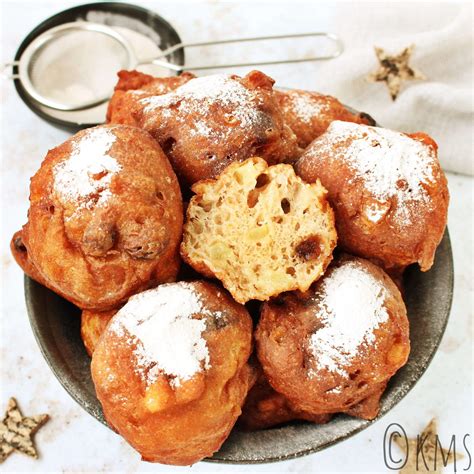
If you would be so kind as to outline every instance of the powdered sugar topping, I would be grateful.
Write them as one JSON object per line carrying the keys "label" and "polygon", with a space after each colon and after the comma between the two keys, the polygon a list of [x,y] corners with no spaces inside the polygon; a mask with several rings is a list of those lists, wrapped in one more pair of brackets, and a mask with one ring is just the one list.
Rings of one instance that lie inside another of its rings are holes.
{"label": "powdered sugar topping", "polygon": [[141,89],[135,89],[133,90],[127,90],[126,93],[131,95],[136,96],[146,95],[148,92],[148,91]]}
{"label": "powdered sugar topping", "polygon": [[[171,92],[163,95],[158,95],[141,99],[140,103],[145,106],[144,113],[152,112],[157,109],[166,109],[172,106],[176,107],[178,112],[175,116],[177,120],[184,121],[183,116],[193,115],[195,119],[195,124],[192,135],[219,138],[219,131],[222,135],[223,130],[210,129],[205,120],[212,112],[213,106],[218,105],[231,108],[231,114],[224,114],[222,118],[227,125],[219,128],[229,132],[234,127],[245,129],[252,126],[260,120],[261,112],[257,109],[258,95],[241,84],[239,80],[223,73],[192,79]],[[168,112],[167,116],[172,116]]]}
{"label": "powdered sugar topping", "polygon": [[[172,386],[179,386],[182,381],[190,379],[197,373],[209,368],[211,364],[208,347],[202,334],[206,329],[206,319],[194,319],[193,315],[210,315],[211,313],[203,304],[192,283],[178,282],[179,283],[166,284],[131,297],[126,305],[118,312],[113,321],[111,328],[118,334],[123,335],[125,329],[131,339],[130,343],[136,343],[135,353],[138,371],[145,379],[148,385],[152,383],[163,373],[170,377]],[[213,316],[220,317],[222,313],[212,312]]]}
{"label": "powdered sugar topping", "polygon": [[325,96],[317,96],[314,94],[303,91],[287,91],[288,102],[285,107],[287,111],[296,114],[298,118],[304,122],[310,122],[314,117],[318,117],[322,113],[328,110],[328,104],[323,100]]}
{"label": "powdered sugar topping", "polygon": [[[362,344],[374,344],[375,340],[374,330],[389,318],[384,304],[386,296],[386,288],[356,261],[348,261],[335,268],[329,276],[325,278],[315,297],[319,303],[320,322],[323,326],[311,336],[309,346],[310,350],[314,356],[318,369],[325,370],[347,377],[346,367],[350,365],[353,358],[358,352]],[[316,371],[312,370],[309,376],[314,376]]]}
{"label": "powdered sugar topping", "polygon": [[208,126],[205,122],[201,121],[199,121],[195,123],[195,128],[190,131],[191,135],[196,135],[206,137],[208,138],[212,136],[214,132],[212,128]]}
{"label": "powdered sugar topping", "polygon": [[[409,206],[410,202],[416,201],[428,203],[428,195],[423,185],[433,182],[433,164],[435,160],[434,150],[430,147],[401,133],[377,127],[365,126],[347,122],[333,121],[315,149],[318,154],[329,148],[333,149],[335,144],[350,139],[349,146],[342,151],[338,158],[346,161],[356,173],[356,178],[362,179],[367,190],[378,200],[382,203],[395,198],[397,203],[395,215],[400,223],[411,223],[414,217],[410,211]],[[378,210],[369,217],[372,221],[379,214]]]}
{"label": "powdered sugar topping", "polygon": [[112,146],[116,139],[112,129],[103,127],[89,129],[79,140],[72,140],[72,152],[69,158],[57,164],[53,170],[55,191],[64,202],[78,202],[78,208],[90,208],[104,205],[111,195],[109,187],[113,175],[121,170],[121,166],[109,153]]}

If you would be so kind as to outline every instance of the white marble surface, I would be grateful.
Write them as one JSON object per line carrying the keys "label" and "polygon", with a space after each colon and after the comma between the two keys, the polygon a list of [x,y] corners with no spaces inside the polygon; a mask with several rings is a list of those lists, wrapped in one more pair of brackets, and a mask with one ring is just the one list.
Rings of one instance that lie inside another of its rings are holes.
{"label": "white marble surface", "polygon": [[[433,416],[438,417],[441,440],[448,440],[455,433],[460,439],[466,433],[472,433],[472,371],[473,253],[473,178],[448,174],[451,197],[449,221],[455,264],[455,295],[450,320],[440,348],[427,372],[405,399],[386,416],[358,435],[319,453],[294,460],[269,465],[235,466],[200,463],[190,468],[173,468],[140,462],[138,455],[120,438],[83,411],[66,393],[53,376],[42,357],[29,327],[23,296],[23,276],[10,255],[8,247],[11,235],[25,222],[28,200],[29,177],[35,172],[48,149],[63,141],[68,135],[37,118],[19,99],[11,83],[2,79],[1,84],[1,235],[0,248],[2,281],[1,292],[0,347],[0,413],[5,408],[9,396],[16,396],[25,415],[49,413],[52,420],[35,436],[41,457],[37,461],[15,453],[0,468],[1,472],[112,472],[162,472],[166,471],[231,472],[388,472],[383,463],[382,442],[384,431],[389,423],[396,422],[404,426],[409,435],[416,435]],[[297,9],[292,2],[273,2],[273,15],[264,14],[268,9],[268,3],[198,3],[169,1],[145,3],[172,21],[185,39],[205,38],[219,35],[256,34],[323,29],[333,13],[332,5],[300,4]],[[1,29],[1,63],[8,61],[25,35],[41,20],[73,3],[65,1],[47,2],[3,2]],[[282,83],[292,86],[319,88],[332,93],[330,84],[318,84],[317,73],[322,64],[309,64],[296,69],[283,66],[271,68],[268,72]],[[466,467],[466,459],[458,464],[459,471]],[[365,108],[362,98],[355,106]],[[281,51],[292,54],[294,50],[290,47]],[[372,8],[369,4],[362,3],[360,8]],[[198,51],[192,59],[201,59]],[[444,472],[453,471],[451,465]]]}

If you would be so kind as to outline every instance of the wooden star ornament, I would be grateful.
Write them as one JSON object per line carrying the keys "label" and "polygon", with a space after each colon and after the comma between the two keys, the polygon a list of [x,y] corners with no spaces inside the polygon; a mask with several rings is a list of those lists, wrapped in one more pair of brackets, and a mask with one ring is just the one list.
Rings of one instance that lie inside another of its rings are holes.
{"label": "wooden star ornament", "polygon": [[48,421],[50,415],[44,414],[31,417],[24,417],[19,409],[15,398],[10,398],[4,419],[0,423],[0,464],[15,450],[34,458],[38,458],[38,454],[33,442],[33,436],[40,427]]}
{"label": "wooden star ornament", "polygon": [[438,437],[436,419],[432,419],[428,425],[424,428],[423,432],[414,439],[406,439],[399,435],[394,435],[394,440],[398,446],[405,454],[407,462],[399,472],[401,474],[419,474],[423,472],[429,472],[435,474],[442,474],[442,467],[454,461],[463,458],[463,455],[443,448]]}
{"label": "wooden star ornament", "polygon": [[368,75],[367,79],[372,82],[377,82],[381,81],[385,82],[389,90],[392,100],[396,99],[400,91],[402,81],[415,80],[422,80],[427,79],[425,75],[419,71],[409,66],[408,64],[415,46],[411,45],[397,55],[388,55],[382,48],[374,47],[380,65],[379,69]]}

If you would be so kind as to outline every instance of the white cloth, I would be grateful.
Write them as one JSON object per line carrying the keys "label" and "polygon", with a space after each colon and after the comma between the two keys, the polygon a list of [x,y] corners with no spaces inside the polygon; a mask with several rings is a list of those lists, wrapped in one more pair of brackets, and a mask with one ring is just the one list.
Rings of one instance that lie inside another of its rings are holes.
{"label": "white cloth", "polygon": [[[439,157],[445,170],[473,175],[473,29],[471,4],[404,3],[370,4],[352,4],[338,4],[337,12],[327,26],[343,38],[346,50],[339,58],[327,62],[319,68],[317,81],[319,88],[338,97],[346,103],[370,114],[383,126],[407,132],[424,131],[433,137],[439,145]],[[397,54],[411,43],[416,47],[409,63],[426,76],[427,80],[404,82],[398,98],[393,103],[384,82],[370,83],[365,79],[368,73],[379,68],[373,48],[375,44],[388,52]]]}

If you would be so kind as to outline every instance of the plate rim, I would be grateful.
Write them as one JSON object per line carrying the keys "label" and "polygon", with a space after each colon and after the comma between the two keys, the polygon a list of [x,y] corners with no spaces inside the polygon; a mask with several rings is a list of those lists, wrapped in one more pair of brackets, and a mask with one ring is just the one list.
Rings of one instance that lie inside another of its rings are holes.
{"label": "plate rim", "polygon": [[[454,294],[454,261],[450,236],[448,227],[447,225],[442,239],[446,238],[446,249],[449,255],[450,269],[448,276],[449,297],[443,309],[444,316],[438,339],[435,342],[433,349],[425,363],[420,369],[416,377],[411,382],[404,391],[379,413],[375,419],[371,420],[363,420],[361,425],[349,433],[338,438],[313,448],[304,449],[291,454],[280,456],[269,457],[264,460],[258,460],[250,459],[243,461],[236,461],[211,457],[202,460],[207,462],[238,465],[239,464],[267,464],[294,459],[316,453],[351,438],[375,423],[379,421],[404,399],[418,383],[426,372],[438,351],[446,330],[450,318]],[[347,416],[343,414],[337,414],[337,416]],[[214,453],[218,456],[219,452]]]}
{"label": "plate rim", "polygon": [[[418,368],[415,375],[410,378],[410,383],[402,390],[386,405],[382,407],[377,417],[372,420],[365,420],[359,419],[360,425],[351,431],[320,445],[277,456],[271,456],[263,458],[226,459],[219,456],[220,450],[215,453],[212,457],[208,457],[201,460],[203,462],[238,465],[268,464],[297,458],[316,453],[351,438],[381,419],[402,401],[424,375],[438,351],[446,329],[450,316],[454,294],[454,261],[450,236],[447,224],[444,233],[437,247],[444,241],[445,250],[448,255],[448,279],[446,283],[449,293],[443,309],[442,325],[439,329],[438,338],[434,341],[431,352],[422,367]],[[79,396],[74,390],[73,378],[65,371],[67,381],[64,380],[61,368],[50,359],[46,349],[41,343],[43,339],[38,328],[34,323],[32,304],[27,293],[32,282],[36,283],[25,274],[24,291],[29,321],[36,341],[45,360],[59,382],[78,405],[103,425],[111,429],[104,417],[100,419],[94,409]],[[349,106],[343,105],[353,113],[361,113]],[[343,414],[337,414],[336,417],[349,417]],[[374,120],[374,126],[382,126]],[[289,89],[285,87],[280,89]]]}
{"label": "plate rim", "polygon": [[[276,462],[294,459],[318,452],[348,439],[356,435],[381,419],[403,400],[406,396],[415,386],[425,373],[438,351],[450,318],[454,292],[454,262],[450,237],[448,227],[446,227],[444,237],[450,267],[447,273],[448,280],[446,285],[449,289],[449,295],[443,306],[443,318],[438,337],[428,358],[423,366],[419,368],[416,375],[410,379],[410,383],[389,404],[385,406],[374,420],[361,420],[362,424],[350,432],[332,440],[317,446],[278,456],[271,456],[264,459],[247,458],[239,460],[220,458],[219,451],[209,458],[203,458],[203,462],[239,465],[276,463]],[[63,371],[61,364],[54,361],[53,352],[58,352],[56,346],[51,351],[51,344],[46,341],[39,329],[39,325],[35,323],[34,311],[31,295],[33,284],[39,284],[25,274],[24,279],[24,294],[29,322],[34,336],[41,353],[47,364],[60,384],[77,404],[85,411],[102,424],[110,428],[109,426],[98,418],[74,389],[73,379],[67,371]],[[339,414],[338,416],[347,416]]]}

